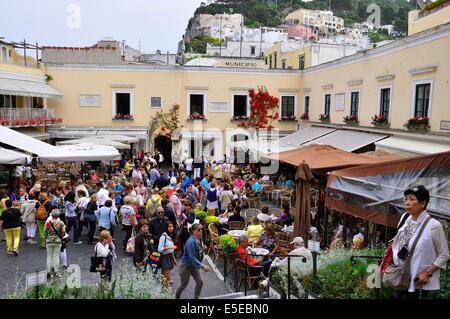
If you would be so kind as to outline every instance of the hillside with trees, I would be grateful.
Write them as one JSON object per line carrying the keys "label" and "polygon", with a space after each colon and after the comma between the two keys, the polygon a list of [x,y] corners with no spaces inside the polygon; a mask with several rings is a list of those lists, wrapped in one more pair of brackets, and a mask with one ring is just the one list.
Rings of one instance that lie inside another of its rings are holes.
{"label": "hillside with trees", "polygon": [[239,13],[243,14],[245,18],[245,26],[250,27],[257,28],[261,26],[274,27],[281,25],[284,17],[291,12],[301,8],[316,10],[329,10],[333,11],[335,15],[344,19],[346,26],[350,26],[354,23],[359,23],[364,21],[370,16],[371,12],[366,12],[367,8],[370,4],[375,3],[379,5],[381,9],[381,25],[391,24],[395,26],[396,30],[404,32],[407,30],[408,22],[408,12],[415,8],[413,4],[406,0],[315,0],[308,2],[304,2],[301,0],[217,0],[212,3],[207,5],[204,3],[195,11],[195,15],[200,14]]}

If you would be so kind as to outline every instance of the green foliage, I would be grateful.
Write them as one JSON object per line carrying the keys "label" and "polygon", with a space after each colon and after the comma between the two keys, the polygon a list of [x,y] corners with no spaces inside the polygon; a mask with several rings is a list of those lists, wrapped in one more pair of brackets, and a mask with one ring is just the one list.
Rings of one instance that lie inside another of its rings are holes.
{"label": "green foliage", "polygon": [[45,74],[45,81],[48,83],[53,80],[53,77],[50,75],[49,74]]}
{"label": "green foliage", "polygon": [[383,30],[382,31],[376,32],[369,32],[368,36],[371,42],[374,43],[380,42],[386,40],[391,40],[394,38],[387,34],[387,31]]}
{"label": "green foliage", "polygon": [[205,219],[205,223],[207,224],[212,223],[219,222],[219,218],[215,216],[206,216]]}
{"label": "green foliage", "polygon": [[225,234],[220,236],[220,243],[225,253],[233,253],[236,251],[237,245],[236,241],[235,241],[234,237],[228,234]]}
{"label": "green foliage", "polygon": [[201,221],[206,220],[204,219],[208,216],[207,212],[203,211],[202,209],[196,208],[195,207],[194,211],[196,218],[200,220]]}
{"label": "green foliage", "polygon": [[449,1],[450,0],[435,0],[437,1],[427,3],[423,8],[422,11],[432,10],[433,9]]}
{"label": "green foliage", "polygon": [[206,52],[207,44],[210,43],[217,45],[218,45],[225,40],[202,35],[203,36],[198,36],[194,37],[190,43],[186,43],[186,50],[187,52],[191,52],[205,54]]}
{"label": "green foliage", "polygon": [[[207,14],[238,13],[243,14],[245,18],[244,23],[246,27],[258,27],[260,26],[275,27],[280,25],[287,14],[296,10],[303,8],[314,10],[327,10],[331,9],[335,15],[344,19],[345,25],[349,26],[354,23],[360,23],[366,20],[373,12],[366,13],[367,8],[370,4],[375,3],[379,5],[381,9],[381,24],[394,24],[398,21],[402,21],[407,23],[407,17],[404,13],[414,9],[414,7],[409,1],[401,0],[333,0],[315,0],[308,2],[304,2],[301,0],[277,0],[276,5],[274,0],[231,0],[225,1],[221,0],[211,4],[201,6],[195,11],[195,15],[200,14]],[[192,21],[190,21],[188,27],[192,26]]]}

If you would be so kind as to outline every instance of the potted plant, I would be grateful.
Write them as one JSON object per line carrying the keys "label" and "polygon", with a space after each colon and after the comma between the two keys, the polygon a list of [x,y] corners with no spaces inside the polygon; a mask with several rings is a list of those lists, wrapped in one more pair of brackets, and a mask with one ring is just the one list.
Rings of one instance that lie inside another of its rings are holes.
{"label": "potted plant", "polygon": [[326,123],[330,122],[330,115],[328,114],[320,114],[319,116],[319,120],[324,123]]}
{"label": "potted plant", "polygon": [[359,123],[358,120],[357,116],[352,115],[348,115],[344,117],[343,118],[344,122],[348,125],[355,125]]}
{"label": "potted plant", "polygon": [[372,118],[371,116],[372,124],[375,126],[380,127],[384,127],[388,126],[388,122],[386,116],[382,114],[375,114]]}
{"label": "potted plant", "polygon": [[195,120],[199,119],[202,120],[206,118],[205,115],[199,113],[199,112],[196,112],[192,113],[189,117],[189,119]]}
{"label": "potted plant", "polygon": [[305,120],[309,120],[309,113],[306,112],[304,113],[300,116],[300,119]]}
{"label": "potted plant", "polygon": [[236,239],[235,241],[234,237],[228,234],[224,234],[219,237],[220,243],[222,247],[224,252],[230,254],[235,253],[237,246]]}
{"label": "potted plant", "polygon": [[430,124],[429,126],[430,119],[428,116],[422,117],[416,116],[411,118],[403,125],[409,130],[422,131],[426,131],[430,129]]}
{"label": "potted plant", "polygon": [[281,121],[292,121],[296,120],[296,116],[294,115],[289,115],[287,116],[281,116]]}
{"label": "potted plant", "polygon": [[125,114],[119,113],[115,115],[114,119],[117,120],[132,120],[134,119],[133,115],[129,114]]}

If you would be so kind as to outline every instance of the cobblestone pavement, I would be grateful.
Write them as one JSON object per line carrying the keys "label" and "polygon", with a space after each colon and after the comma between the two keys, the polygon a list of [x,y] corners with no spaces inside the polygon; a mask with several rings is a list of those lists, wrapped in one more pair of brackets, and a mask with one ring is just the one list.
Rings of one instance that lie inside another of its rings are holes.
{"label": "cobblestone pavement", "polygon": [[[37,245],[32,246],[21,240],[19,248],[19,256],[15,257],[7,254],[6,247],[6,242],[0,242],[0,281],[0,296],[8,295],[15,292],[18,280],[24,283],[26,274],[45,270],[46,260],[46,251]],[[99,274],[89,272],[90,258],[94,253],[94,245],[87,245],[87,238],[84,233],[81,239],[84,243],[80,245],[75,245],[71,242],[67,246],[68,264],[78,264],[81,269],[81,277],[82,285],[91,285],[96,284],[99,280]],[[219,278],[214,271],[208,273],[204,273],[204,284],[201,297],[205,297],[229,294],[230,290]],[[116,240],[117,260],[114,266],[113,272],[125,264],[132,269],[132,257],[124,252],[123,253],[121,240],[124,236],[123,231],[117,230],[115,236]],[[181,297],[185,299],[193,298],[195,282],[192,277],[189,285],[183,293]],[[173,287],[175,290],[179,284],[178,266],[172,271]],[[24,227],[21,234],[22,239],[26,233]],[[4,234],[0,234],[0,238],[4,238]]]}

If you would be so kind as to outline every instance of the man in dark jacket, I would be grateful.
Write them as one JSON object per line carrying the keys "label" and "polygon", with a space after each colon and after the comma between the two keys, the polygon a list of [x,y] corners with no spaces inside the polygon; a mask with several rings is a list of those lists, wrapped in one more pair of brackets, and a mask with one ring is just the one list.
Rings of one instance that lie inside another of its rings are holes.
{"label": "man in dark jacket", "polygon": [[166,199],[162,199],[161,204],[164,210],[164,216],[167,217],[170,222],[172,222],[175,227],[176,227],[177,223],[177,219],[171,207],[166,204],[168,204],[168,200]]}
{"label": "man in dark jacket", "polygon": [[156,210],[156,217],[153,217],[150,222],[150,230],[151,236],[154,241],[153,247],[157,246],[159,242],[159,240],[162,234],[166,229],[167,223],[169,221],[167,217],[165,216],[164,215],[164,211],[163,207],[158,207]]}
{"label": "man in dark jacket", "polygon": [[237,206],[234,211],[234,214],[232,215],[228,218],[228,222],[236,221],[245,222],[245,219],[240,215],[241,209],[241,207],[239,206]]}
{"label": "man in dark jacket", "polygon": [[154,185],[155,186],[160,190],[169,185],[169,183],[168,179],[164,176],[164,173],[161,169],[160,171],[160,177],[155,180]]}

